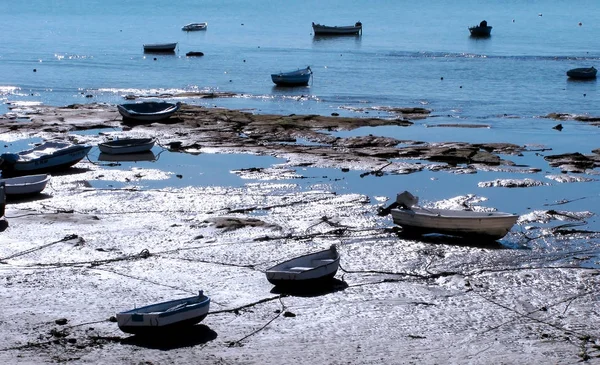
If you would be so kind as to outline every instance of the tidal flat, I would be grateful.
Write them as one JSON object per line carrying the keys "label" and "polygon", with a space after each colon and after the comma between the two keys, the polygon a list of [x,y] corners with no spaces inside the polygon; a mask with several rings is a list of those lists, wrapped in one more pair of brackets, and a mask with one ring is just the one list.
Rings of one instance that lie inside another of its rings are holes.
{"label": "tidal flat", "polygon": [[[180,113],[166,122],[140,125],[123,123],[114,105],[92,104],[17,110],[0,117],[0,135],[5,151],[14,151],[24,140],[59,139],[94,145],[108,138],[151,135],[160,141],[149,161],[100,161],[97,150],[68,171],[55,174],[41,196],[8,202],[0,236],[1,297],[4,309],[0,315],[0,359],[7,363],[91,363],[274,364],[302,362],[329,364],[514,363],[599,363],[600,223],[598,219],[600,150],[569,143],[568,130],[577,130],[584,122],[560,115],[560,120],[542,117],[543,130],[555,134],[557,122],[565,127],[565,141],[554,139],[557,146],[521,143],[525,136],[477,142],[472,136],[490,127],[454,124],[421,108],[397,108],[391,118],[356,118],[309,115],[259,115],[245,111],[184,105]],[[519,221],[504,239],[489,243],[439,236],[404,238],[389,216],[377,215],[402,190],[414,191],[430,207],[496,209],[520,214]],[[200,290],[211,298],[211,310],[202,323],[175,335],[140,338],[120,332],[113,318],[118,311],[195,294]],[[341,266],[331,291],[313,293],[280,293],[267,282],[263,271],[284,259],[329,247],[336,243],[341,254]],[[438,140],[448,130],[454,131],[455,140]],[[407,138],[391,137],[386,127]],[[413,138],[418,127],[423,138]]]}

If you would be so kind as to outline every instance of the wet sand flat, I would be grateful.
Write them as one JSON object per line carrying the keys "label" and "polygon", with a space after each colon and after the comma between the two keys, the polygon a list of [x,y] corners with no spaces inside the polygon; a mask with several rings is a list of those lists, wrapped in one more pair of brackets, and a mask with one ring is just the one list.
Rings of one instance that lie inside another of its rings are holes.
{"label": "wet sand flat", "polygon": [[[307,362],[329,364],[541,363],[572,364],[583,360],[593,364],[600,359],[597,254],[600,241],[597,231],[560,226],[560,222],[590,218],[583,213],[563,211],[558,205],[525,213],[506,240],[510,245],[437,237],[415,239],[399,236],[389,216],[377,216],[378,208],[386,204],[351,191],[336,192],[316,184],[309,189],[299,189],[298,184],[276,180],[281,168],[238,171],[242,175],[263,174],[261,181],[238,186],[198,186],[140,189],[139,181],[167,179],[169,172],[146,168],[114,170],[84,159],[67,173],[55,174],[42,196],[9,203],[0,235],[0,292],[4,309],[0,315],[0,360],[6,363],[138,363],[275,364]],[[166,147],[173,141],[173,151],[235,152],[285,156],[287,165],[365,170],[368,179],[380,174],[422,173],[424,160],[447,171],[484,171],[498,174],[497,184],[531,184],[523,179],[506,181],[501,178],[505,170],[535,171],[539,166],[519,166],[510,160],[524,151],[523,147],[509,143],[480,146],[466,143],[448,145],[413,143],[410,149],[397,149],[397,142],[376,137],[333,139],[319,133],[318,129],[408,123],[422,117],[408,113],[399,120],[360,120],[312,116],[252,116],[238,111],[200,110],[190,106],[172,123],[125,127],[125,133],[134,131],[160,137]],[[122,333],[111,317],[123,310],[195,294],[200,289],[212,299],[210,313],[202,323],[175,335],[140,338]],[[263,271],[283,259],[325,248],[336,243],[343,259],[334,286],[323,292],[281,294],[268,283]],[[115,107],[47,108],[24,122],[6,118],[1,125],[5,141],[34,136],[68,138],[65,132],[103,127],[123,128]],[[584,150],[591,168],[579,163],[582,175],[594,177],[598,157]],[[106,180],[123,182],[124,188],[94,188],[91,182]],[[443,204],[471,204],[474,197],[458,197]],[[318,146],[293,143],[298,138],[319,142]],[[98,136],[78,136],[84,142],[97,143]],[[564,157],[567,166],[582,159]],[[403,151],[405,159],[394,159]],[[540,156],[539,165],[549,163]]]}

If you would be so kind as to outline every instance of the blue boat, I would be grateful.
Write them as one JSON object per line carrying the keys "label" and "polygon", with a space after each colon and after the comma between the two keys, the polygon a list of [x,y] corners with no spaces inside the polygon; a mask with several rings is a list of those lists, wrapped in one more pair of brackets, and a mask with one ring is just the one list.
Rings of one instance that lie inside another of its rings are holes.
{"label": "blue boat", "polygon": [[312,74],[313,73],[309,66],[304,69],[300,69],[295,71],[287,72],[283,73],[271,74],[271,78],[274,83],[278,86],[303,86],[308,85],[310,79]]}
{"label": "blue boat", "polygon": [[92,147],[88,145],[80,145],[62,142],[46,142],[31,149],[15,153],[5,153],[0,156],[1,163],[0,167],[3,176],[13,176],[30,175],[63,170],[69,168],[77,163],[86,156]]}
{"label": "blue boat", "polygon": [[210,304],[210,298],[201,291],[197,296],[179,299],[155,304],[126,311],[118,313],[116,316],[118,326],[123,332],[140,335],[153,335],[171,330],[176,330],[183,327],[195,325],[204,319],[208,315]]}

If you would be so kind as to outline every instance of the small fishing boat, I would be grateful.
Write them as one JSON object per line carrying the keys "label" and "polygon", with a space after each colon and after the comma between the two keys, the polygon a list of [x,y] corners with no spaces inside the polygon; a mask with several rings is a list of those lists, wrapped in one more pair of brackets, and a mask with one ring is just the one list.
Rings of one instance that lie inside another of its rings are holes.
{"label": "small fishing boat", "polygon": [[123,332],[140,335],[149,334],[149,335],[172,330],[180,329],[181,327],[192,326],[202,321],[208,315],[210,304],[210,298],[205,295],[201,290],[197,296],[179,299],[150,305],[118,313],[116,316],[118,326]]}
{"label": "small fishing boat", "polygon": [[275,74],[271,74],[271,78],[274,83],[278,86],[303,86],[308,85],[310,78],[313,73],[309,66],[304,69],[300,69],[295,71]]}
{"label": "small fishing boat", "polygon": [[60,171],[69,168],[77,163],[86,156],[92,147],[87,145],[80,145],[69,143],[52,141],[43,143],[31,149],[15,153],[3,153],[0,157],[4,162],[0,166],[4,177],[9,175],[16,176],[28,175],[56,171]]}
{"label": "small fishing boat", "polygon": [[347,26],[329,26],[313,23],[312,24],[314,35],[357,35],[362,33],[362,24],[360,21],[355,23],[355,25]]}
{"label": "small fishing boat", "polygon": [[5,184],[5,193],[8,197],[12,196],[16,197],[21,196],[25,196],[37,194],[43,191],[50,179],[50,175],[44,174],[38,174],[36,175],[30,175],[12,178],[0,179],[0,183]]}
{"label": "small fishing boat", "polygon": [[122,104],[117,106],[119,112],[125,120],[127,119],[139,121],[156,121],[166,119],[172,116],[179,110],[181,103],[153,102],[143,102],[139,103],[130,103]]}
{"label": "small fishing boat", "polygon": [[417,235],[431,233],[436,233],[456,236],[495,240],[500,239],[508,233],[516,222],[519,216],[514,214],[499,212],[482,212],[440,209],[426,208],[417,206],[418,198],[406,191],[397,196],[396,207],[390,210],[394,223],[402,227],[404,233]]}
{"label": "small fishing boat", "polygon": [[164,43],[148,44],[144,44],[143,46],[144,52],[153,53],[170,53],[174,52],[177,45],[177,42],[173,43]]}
{"label": "small fishing boat", "polygon": [[98,157],[98,161],[115,162],[132,162],[153,161],[157,161],[157,156],[151,151],[144,151],[146,152],[127,154],[114,154],[100,153]]}
{"label": "small fishing boat", "polygon": [[268,281],[272,284],[278,286],[317,286],[331,281],[334,277],[339,267],[340,256],[334,244],[329,249],[297,257],[278,264],[266,270],[266,276]]}
{"label": "small fishing boat", "polygon": [[182,30],[187,31],[193,31],[206,30],[207,26],[207,22],[202,22],[198,23],[191,23],[187,24],[182,27]]}
{"label": "small fishing boat", "polygon": [[197,57],[204,56],[204,53],[199,51],[190,51],[186,53],[187,58],[188,57]]}
{"label": "small fishing boat", "polygon": [[102,153],[111,154],[133,154],[145,152],[151,150],[154,145],[156,141],[154,138],[127,138],[123,139],[117,139],[101,143],[98,146]]}
{"label": "small fishing boat", "polygon": [[486,20],[482,20],[479,25],[473,26],[468,28],[472,37],[489,37],[491,34],[492,26],[488,26]]}
{"label": "small fishing boat", "polygon": [[593,67],[585,68],[577,68],[571,69],[567,71],[567,76],[574,79],[595,79],[597,74],[597,69],[596,69],[592,66]]}

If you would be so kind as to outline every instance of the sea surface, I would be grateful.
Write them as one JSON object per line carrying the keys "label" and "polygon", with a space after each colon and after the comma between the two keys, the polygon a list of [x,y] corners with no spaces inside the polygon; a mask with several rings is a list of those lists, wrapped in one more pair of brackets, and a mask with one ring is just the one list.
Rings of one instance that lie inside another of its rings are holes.
{"label": "sea surface", "polygon": [[[10,106],[61,105],[98,102],[114,104],[124,103],[126,94],[153,96],[199,91],[236,93],[234,97],[207,99],[190,97],[176,99],[190,104],[245,109],[258,113],[305,114],[395,117],[384,110],[391,107],[422,107],[432,110],[431,117],[408,128],[391,127],[362,129],[339,135],[375,134],[428,141],[506,142],[552,148],[552,153],[587,152],[599,147],[599,128],[574,121],[563,121],[563,132],[551,128],[560,122],[539,118],[553,112],[600,116],[598,81],[572,81],[565,76],[568,68],[600,66],[600,24],[597,20],[600,4],[597,0],[564,1],[560,0],[455,0],[403,1],[381,0],[280,1],[268,0],[180,0],[173,2],[146,0],[33,0],[29,1],[5,1],[0,18],[3,28],[0,46],[0,113],[8,113]],[[369,184],[357,174],[305,169],[300,173],[313,177],[328,176],[322,183],[344,180],[343,190],[392,197],[400,189],[414,189],[432,199],[448,198],[456,194],[482,193],[476,182],[488,179],[486,173],[467,176],[448,175],[438,184],[439,173],[425,172],[403,177],[402,181],[371,178]],[[572,207],[583,209],[598,206],[599,186],[598,182],[577,185],[567,184],[513,191],[511,199],[503,199],[504,189],[487,189],[484,193],[497,208],[522,213],[552,201],[549,195],[567,199],[594,198],[588,205]],[[310,65],[314,73],[308,87],[278,88],[270,81],[270,73],[299,69]],[[312,34],[311,22],[329,25],[352,25],[359,20],[364,25],[361,36],[317,37]],[[189,164],[229,170],[273,162],[233,159],[201,156]],[[142,44],[179,42],[175,53],[168,55],[144,54]],[[468,28],[485,19],[493,28],[491,38],[470,38]],[[490,128],[428,128],[436,123],[483,124]],[[209,22],[206,31],[186,32],[180,28],[190,22]],[[204,57],[185,57],[187,51],[203,51]],[[166,164],[176,158],[165,153],[159,163]],[[173,174],[187,163],[171,162]],[[534,157],[532,152],[515,162],[524,164]],[[202,184],[201,176],[191,182]]]}

